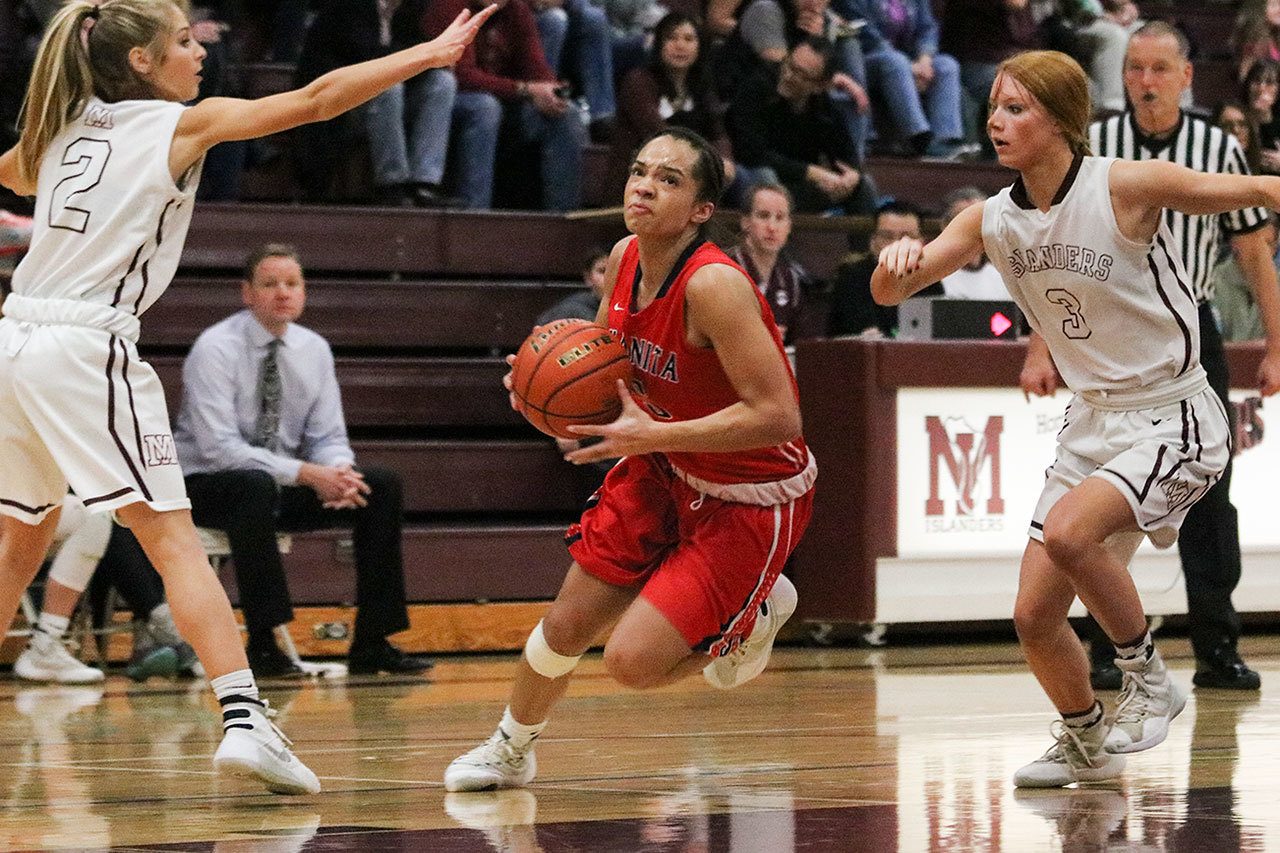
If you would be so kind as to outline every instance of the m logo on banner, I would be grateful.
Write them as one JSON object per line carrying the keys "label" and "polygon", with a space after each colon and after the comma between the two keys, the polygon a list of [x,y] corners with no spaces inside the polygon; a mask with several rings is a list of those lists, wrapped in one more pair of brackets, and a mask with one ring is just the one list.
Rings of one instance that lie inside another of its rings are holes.
{"label": "m logo on banner", "polygon": [[941,495],[940,462],[944,462],[957,494],[955,511],[957,515],[969,516],[974,514],[979,496],[977,492],[979,481],[987,470],[990,487],[986,501],[985,510],[990,516],[1004,513],[1004,502],[1001,495],[1001,470],[1000,440],[1003,430],[1003,416],[988,417],[985,428],[979,433],[961,419],[947,418],[958,422],[968,431],[949,432],[941,417],[926,416],[925,425],[929,438],[929,495],[925,507],[925,516],[940,516],[945,514],[945,503]]}

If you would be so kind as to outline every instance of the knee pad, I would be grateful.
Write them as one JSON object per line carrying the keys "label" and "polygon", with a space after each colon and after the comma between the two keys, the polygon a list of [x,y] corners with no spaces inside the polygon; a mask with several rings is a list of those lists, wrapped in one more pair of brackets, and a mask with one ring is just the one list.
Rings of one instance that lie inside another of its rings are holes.
{"label": "knee pad", "polygon": [[555,679],[567,674],[577,666],[581,656],[568,656],[557,653],[547,643],[543,630],[543,623],[541,619],[529,636],[524,649],[526,660],[534,671],[546,678]]}

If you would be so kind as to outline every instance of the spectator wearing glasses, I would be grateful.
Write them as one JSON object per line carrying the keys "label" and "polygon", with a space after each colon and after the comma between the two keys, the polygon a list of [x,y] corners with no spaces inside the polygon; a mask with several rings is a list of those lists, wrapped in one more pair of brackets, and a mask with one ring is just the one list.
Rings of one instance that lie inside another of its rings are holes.
{"label": "spectator wearing glasses", "polygon": [[[901,238],[921,239],[920,214],[914,207],[901,202],[893,202],[883,206],[876,212],[875,227],[870,240],[869,252],[839,266],[828,324],[829,336],[866,335],[873,337],[891,337],[897,334],[898,310],[896,306],[876,305],[870,290],[871,273],[875,270],[881,250]],[[919,296],[944,296],[942,285],[936,283],[915,294]]]}
{"label": "spectator wearing glasses", "polygon": [[753,183],[766,181],[783,184],[793,195],[798,211],[819,212],[833,210],[852,215],[873,213],[877,195],[871,178],[861,171],[854,144],[829,95],[834,50],[828,41],[807,36],[790,49],[776,74],[764,69],[742,83],[733,98],[728,115],[729,132],[740,168],[748,169]]}

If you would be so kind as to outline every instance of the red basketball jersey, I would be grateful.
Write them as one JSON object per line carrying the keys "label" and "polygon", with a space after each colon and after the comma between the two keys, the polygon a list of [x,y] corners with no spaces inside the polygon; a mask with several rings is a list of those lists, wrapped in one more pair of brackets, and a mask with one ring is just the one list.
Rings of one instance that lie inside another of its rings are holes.
{"label": "red basketball jersey", "polygon": [[[632,396],[657,420],[694,420],[741,401],[722,367],[714,349],[689,346],[686,339],[685,289],[691,276],[704,265],[723,264],[748,274],[712,242],[696,240],[678,260],[653,302],[640,311],[633,310],[641,277],[637,240],[631,239],[622,256],[609,304],[608,326],[627,346],[632,370]],[[785,490],[744,490],[743,494],[717,495],[750,503],[775,503],[794,498],[811,487],[816,471],[802,436],[786,444],[725,453],[666,453],[669,462],[692,484],[760,484],[786,482]],[[798,389],[771,312],[757,288],[753,287],[762,317],[787,368],[793,391],[798,397]]]}

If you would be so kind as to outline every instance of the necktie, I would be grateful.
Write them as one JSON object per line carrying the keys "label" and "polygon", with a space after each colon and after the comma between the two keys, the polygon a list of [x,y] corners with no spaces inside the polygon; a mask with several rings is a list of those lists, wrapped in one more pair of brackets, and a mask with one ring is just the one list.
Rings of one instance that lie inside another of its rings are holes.
{"label": "necktie", "polygon": [[258,396],[260,407],[255,427],[253,444],[275,452],[278,448],[280,441],[278,436],[280,417],[281,383],[278,360],[278,350],[282,340],[275,338],[267,345],[267,353],[261,365],[258,387]]}

